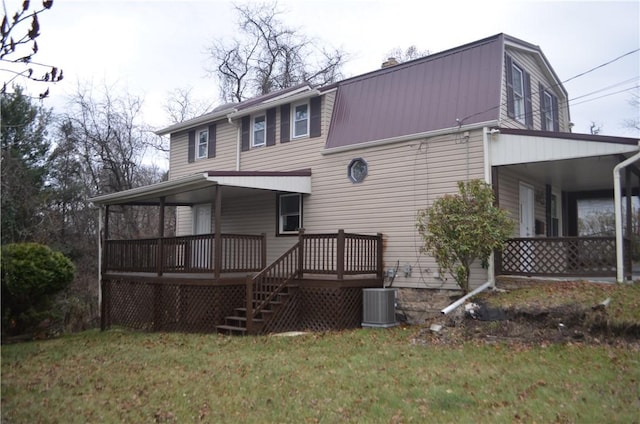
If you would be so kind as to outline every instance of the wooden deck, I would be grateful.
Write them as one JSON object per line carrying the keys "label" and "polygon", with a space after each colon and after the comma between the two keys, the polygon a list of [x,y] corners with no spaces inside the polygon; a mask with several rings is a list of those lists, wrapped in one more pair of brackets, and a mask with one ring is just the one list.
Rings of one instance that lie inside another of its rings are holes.
{"label": "wooden deck", "polygon": [[[238,334],[248,334],[300,330],[326,330],[359,327],[362,317],[362,288],[383,286],[382,235],[370,236],[339,232],[331,234],[300,235],[297,243],[276,261],[260,270],[254,270],[255,258],[264,258],[264,244],[259,237],[253,239],[255,249],[246,245],[238,250],[229,250],[223,242],[222,247],[214,248],[211,261],[204,262],[192,257],[198,251],[210,254],[216,236],[172,238],[170,242],[156,239],[107,243],[102,270],[102,329],[117,325],[151,331],[211,332],[222,331]],[[167,260],[167,253],[176,253],[175,246],[182,246],[176,260]],[[230,254],[236,259],[217,258],[215,252]],[[252,256],[250,260],[239,259],[242,254]],[[236,268],[243,263],[248,265],[241,271]],[[199,264],[197,270],[186,264]],[[232,240],[233,236],[221,239]],[[215,269],[222,263],[222,269]]]}

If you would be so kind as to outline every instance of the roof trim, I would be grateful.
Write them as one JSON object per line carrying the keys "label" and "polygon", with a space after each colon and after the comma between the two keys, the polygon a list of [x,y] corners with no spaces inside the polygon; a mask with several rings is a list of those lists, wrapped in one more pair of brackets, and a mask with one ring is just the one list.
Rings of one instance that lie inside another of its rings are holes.
{"label": "roof trim", "polygon": [[486,127],[491,127],[497,125],[498,121],[497,120],[489,121],[458,126],[418,133],[405,135],[384,139],[375,140],[349,145],[325,149],[325,150],[320,153],[323,155],[327,155],[365,148],[375,147],[390,144],[413,140],[420,138],[427,138],[454,133],[456,132],[465,131]]}
{"label": "roof trim", "polygon": [[309,194],[311,193],[311,169],[305,169],[294,171],[252,171],[248,172],[238,171],[210,171],[187,176],[146,186],[100,196],[88,200],[95,205],[138,204],[147,203],[165,197],[181,193],[219,186],[227,186],[232,187]]}
{"label": "roof trim", "polygon": [[298,92],[288,96],[283,95],[260,103],[245,109],[238,109],[226,115],[228,118],[233,119],[253,114],[257,111],[262,111],[269,108],[302,100],[321,95],[322,93],[315,89],[309,89],[308,91]]}
{"label": "roof trim", "polygon": [[556,138],[596,142],[609,143],[624,144],[636,146],[640,141],[640,139],[625,137],[601,135],[597,135],[576,133],[557,132],[533,130],[506,128],[499,128],[501,134],[523,135],[550,138]]}

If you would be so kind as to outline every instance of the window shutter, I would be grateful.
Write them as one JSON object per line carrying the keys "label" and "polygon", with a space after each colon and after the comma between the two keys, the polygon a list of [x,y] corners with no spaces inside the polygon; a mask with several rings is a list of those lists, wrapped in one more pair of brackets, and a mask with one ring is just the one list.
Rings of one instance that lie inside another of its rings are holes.
{"label": "window shutter", "polygon": [[539,91],[540,113],[540,125],[542,131],[547,131],[546,125],[545,112],[545,91],[543,86],[540,82],[539,84],[538,91]]}
{"label": "window shutter", "polygon": [[280,142],[282,143],[290,141],[290,104],[285,104],[280,107],[281,122],[280,137]]}
{"label": "window shutter", "polygon": [[188,132],[188,162],[191,163],[195,161],[195,130],[193,130]]}
{"label": "window shutter", "polygon": [[310,99],[310,137],[317,137],[321,136],[321,97],[317,96]]}
{"label": "window shutter", "polygon": [[525,119],[526,125],[528,129],[533,129],[533,113],[532,109],[531,88],[531,81],[530,74],[523,70],[524,75],[525,109]]}
{"label": "window shutter", "polygon": [[242,118],[241,131],[241,151],[248,151],[250,148],[250,120],[251,120],[250,116],[246,116]]}
{"label": "window shutter", "polygon": [[276,107],[266,110],[266,145],[271,146],[275,145],[276,121]]}
{"label": "window shutter", "polygon": [[515,118],[514,101],[513,82],[512,65],[512,60],[509,55],[505,55],[506,79],[507,101],[507,115],[511,118]]}
{"label": "window shutter", "polygon": [[208,134],[209,138],[208,143],[208,158],[215,158],[216,154],[216,124],[211,124],[208,128]]}
{"label": "window shutter", "polygon": [[558,132],[560,131],[559,126],[559,111],[558,98],[552,94],[553,119],[553,124],[554,128],[551,130]]}

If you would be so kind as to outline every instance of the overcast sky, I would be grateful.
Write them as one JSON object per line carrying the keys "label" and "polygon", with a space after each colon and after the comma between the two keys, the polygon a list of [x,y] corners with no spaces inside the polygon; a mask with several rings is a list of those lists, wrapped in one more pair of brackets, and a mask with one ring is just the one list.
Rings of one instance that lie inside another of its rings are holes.
{"label": "overcast sky", "polygon": [[[328,45],[344,49],[352,57],[344,69],[345,76],[355,76],[378,68],[390,49],[413,45],[433,53],[503,32],[541,47],[560,79],[564,81],[640,47],[640,2],[476,1],[460,2],[456,1],[326,0],[281,1],[284,21]],[[112,85],[145,99],[145,121],[157,129],[171,124],[162,109],[170,90],[180,87],[193,87],[198,98],[207,98],[216,103],[219,96],[215,80],[206,77],[206,48],[214,39],[233,37],[236,25],[232,2],[207,0],[197,1],[124,1],[56,0],[52,9],[41,16],[38,61],[58,66],[64,70],[65,80],[50,87],[51,95],[46,104],[58,109],[64,104],[63,98],[74,91],[79,81],[90,82],[95,86]],[[565,84],[571,100],[571,118],[575,124],[574,131],[588,133],[592,121],[601,126],[603,134],[638,137],[638,132],[624,128],[624,120],[638,118],[639,110],[628,103],[640,82],[640,53],[636,52]],[[5,0],[10,15],[23,0]]]}

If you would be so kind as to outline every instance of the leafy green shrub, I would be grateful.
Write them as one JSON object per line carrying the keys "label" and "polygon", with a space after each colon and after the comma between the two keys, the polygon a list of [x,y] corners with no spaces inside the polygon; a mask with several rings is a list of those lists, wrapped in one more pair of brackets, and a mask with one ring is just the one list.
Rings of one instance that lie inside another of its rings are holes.
{"label": "leafy green shrub", "polygon": [[75,268],[72,262],[60,252],[53,251],[47,246],[35,243],[18,243],[3,246],[1,260],[2,296],[2,321],[3,333],[12,334],[20,334],[35,330],[42,320],[53,316],[51,309],[51,303],[55,294],[67,288],[74,278]]}
{"label": "leafy green shrub", "polygon": [[466,183],[458,182],[460,194],[446,195],[436,200],[430,208],[418,211],[416,226],[424,241],[423,251],[432,254],[441,269],[451,274],[464,293],[469,292],[470,265],[479,258],[485,266],[493,250],[502,249],[505,241],[512,234],[514,223],[507,215],[506,211],[494,205],[493,191],[489,185],[479,180],[471,180]]}

